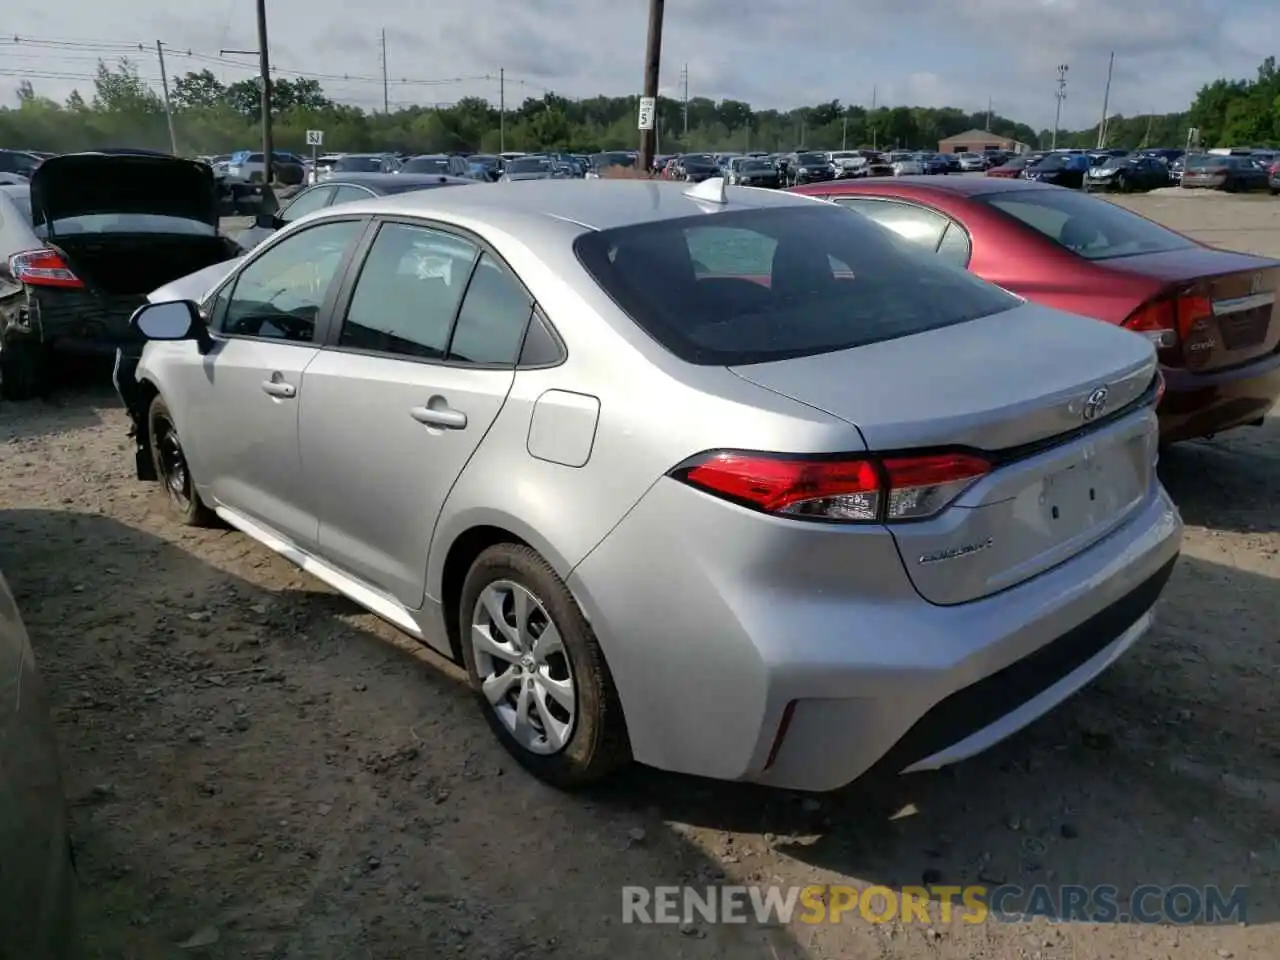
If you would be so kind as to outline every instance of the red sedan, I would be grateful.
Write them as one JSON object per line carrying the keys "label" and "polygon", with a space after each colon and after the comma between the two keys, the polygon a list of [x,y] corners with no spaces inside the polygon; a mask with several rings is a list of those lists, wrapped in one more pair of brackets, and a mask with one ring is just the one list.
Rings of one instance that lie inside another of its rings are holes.
{"label": "red sedan", "polygon": [[1028,181],[993,178],[900,177],[889,180],[838,181],[798,187],[795,192],[830,200],[853,209],[977,275],[1031,301],[1123,326],[1149,337],[1157,347],[1168,387],[1160,408],[1161,438],[1166,443],[1211,435],[1240,425],[1259,425],[1280,395],[1280,318],[1276,309],[1280,261],[1208,247],[1114,204],[1080,192]]}

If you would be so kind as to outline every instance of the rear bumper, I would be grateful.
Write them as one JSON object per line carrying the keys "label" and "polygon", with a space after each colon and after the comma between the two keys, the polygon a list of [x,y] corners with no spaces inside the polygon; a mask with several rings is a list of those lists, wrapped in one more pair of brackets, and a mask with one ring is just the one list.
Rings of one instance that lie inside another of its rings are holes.
{"label": "rear bumper", "polygon": [[1167,443],[1203,437],[1256,421],[1266,416],[1280,397],[1280,353],[1274,353],[1250,364],[1222,372],[1196,373],[1164,367],[1166,394],[1158,410],[1161,441]]}
{"label": "rear bumper", "polygon": [[31,329],[38,332],[39,339],[57,353],[111,357],[118,346],[127,346],[139,343],[137,337],[130,329],[130,320],[135,310],[146,302],[145,296],[105,296],[82,290],[40,290],[32,295],[34,322]]}
{"label": "rear bumper", "polygon": [[773,520],[710,499],[673,481],[661,481],[570,577],[569,584],[587,611],[618,685],[635,759],[666,770],[816,792],[839,788],[874,768],[919,769],[959,761],[1003,739],[1065,699],[1103,670],[1148,628],[1150,609],[1173,567],[1181,542],[1181,519],[1161,487],[1122,526],[1084,552],[1029,581],[979,601],[939,608],[922,600],[908,582],[890,536],[869,530],[862,534]]}

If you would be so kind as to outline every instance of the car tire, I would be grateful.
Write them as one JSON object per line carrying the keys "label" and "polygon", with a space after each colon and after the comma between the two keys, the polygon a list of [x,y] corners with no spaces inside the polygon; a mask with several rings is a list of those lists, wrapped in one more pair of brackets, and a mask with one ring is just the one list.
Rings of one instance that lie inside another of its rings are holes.
{"label": "car tire", "polygon": [[22,401],[34,399],[47,390],[49,373],[47,352],[43,344],[17,339],[5,342],[0,339],[0,397],[12,401]]}
{"label": "car tire", "polygon": [[[544,782],[561,789],[571,789],[597,782],[630,762],[631,752],[620,702],[605,657],[588,622],[567,587],[544,558],[526,545],[500,544],[482,551],[468,572],[459,598],[458,621],[463,657],[470,683],[485,717],[501,744],[522,767]],[[553,628],[560,643],[538,652],[538,642]],[[515,626],[516,602],[525,603],[524,630]],[[563,706],[565,690],[572,693],[572,711]],[[522,701],[529,714],[522,724],[518,716]],[[503,642],[495,647],[489,640],[497,633]],[[563,692],[560,698],[549,695],[552,688]]]}
{"label": "car tire", "polygon": [[147,413],[147,438],[155,473],[165,495],[169,514],[182,525],[196,527],[208,527],[217,525],[217,515],[201,500],[186,459],[172,414],[161,396],[157,395],[152,400]]}

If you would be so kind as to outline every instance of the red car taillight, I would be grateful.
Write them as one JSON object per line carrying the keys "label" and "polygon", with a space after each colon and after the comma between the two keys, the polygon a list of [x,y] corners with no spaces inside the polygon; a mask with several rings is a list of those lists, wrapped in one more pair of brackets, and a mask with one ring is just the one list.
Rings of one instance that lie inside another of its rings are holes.
{"label": "red car taillight", "polygon": [[16,253],[9,257],[9,267],[11,275],[20,282],[32,286],[64,288],[83,288],[84,284],[70,269],[57,251],[45,248]]}
{"label": "red car taillight", "polygon": [[1172,349],[1187,338],[1196,322],[1212,317],[1213,309],[1211,300],[1205,297],[1191,296],[1163,295],[1142,305],[1124,321],[1124,326],[1147,337],[1161,350]]}
{"label": "red car taillight", "polygon": [[695,457],[671,471],[672,476],[699,489],[762,512],[799,519],[854,523],[886,523],[924,519],[940,513],[971,485],[991,470],[991,464],[981,457],[965,453],[942,453],[913,456],[874,457],[869,455],[827,456],[795,456],[751,452],[717,451]]}

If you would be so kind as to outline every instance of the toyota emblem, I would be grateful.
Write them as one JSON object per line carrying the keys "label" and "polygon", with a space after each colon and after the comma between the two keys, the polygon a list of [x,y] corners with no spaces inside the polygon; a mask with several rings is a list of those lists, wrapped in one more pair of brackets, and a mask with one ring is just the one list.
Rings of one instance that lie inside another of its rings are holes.
{"label": "toyota emblem", "polygon": [[1092,392],[1085,401],[1082,408],[1083,419],[1088,422],[1096,419],[1105,412],[1108,400],[1109,392],[1106,387],[1100,387]]}

